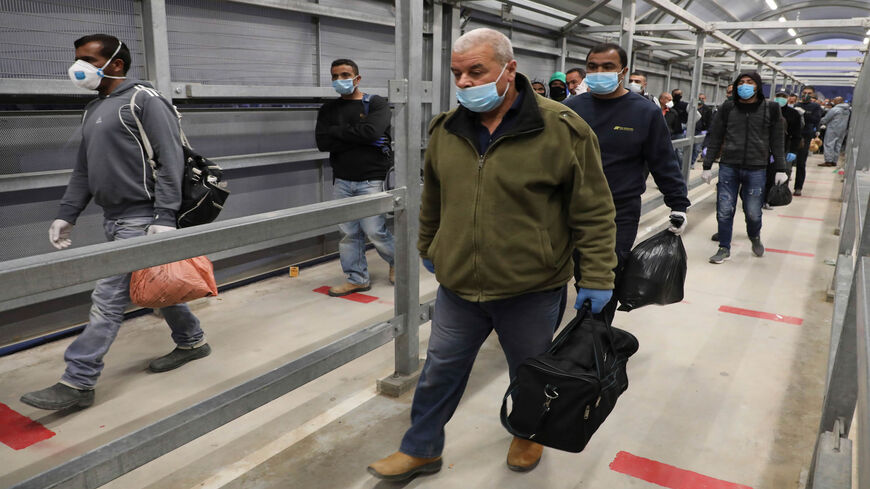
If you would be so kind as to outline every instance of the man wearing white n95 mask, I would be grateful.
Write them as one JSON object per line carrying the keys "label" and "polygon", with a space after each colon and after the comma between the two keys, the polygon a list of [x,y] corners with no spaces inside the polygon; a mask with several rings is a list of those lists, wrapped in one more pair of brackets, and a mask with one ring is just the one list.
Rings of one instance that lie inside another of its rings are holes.
{"label": "man wearing white n95 mask", "polygon": [[[611,295],[615,263],[613,209],[602,170],[594,134],[578,116],[563,105],[534,93],[527,78],[518,72],[509,38],[494,30],[483,28],[466,33],[454,43],[451,62],[460,108],[436,116],[429,125],[430,139],[426,150],[418,248],[426,268],[436,274],[439,286],[426,359],[413,400],[410,426],[395,453],[367,467],[378,478],[397,481],[440,470],[445,440],[444,428],[459,404],[479,348],[494,329],[505,353],[511,378],[522,361],[545,351],[551,343],[572,270],[571,250],[581,248],[583,276],[577,302],[591,301],[593,311],[600,311]],[[508,451],[507,464],[512,471],[531,471],[542,457],[542,445],[515,437]]]}
{"label": "man wearing white n95 mask", "polygon": [[[675,159],[670,134],[660,110],[639,94],[631,92],[623,87],[627,73],[627,53],[616,44],[604,43],[591,48],[586,60],[587,82],[590,92],[571,99],[565,103],[590,125],[598,138],[604,170],[616,209],[616,252],[620,265],[629,254],[636,236],[641,209],[641,196],[646,189],[646,167],[652,175],[663,196],[666,204],[671,210],[669,231],[679,235],[686,227],[686,210],[690,204],[685,183],[679,166]],[[613,298],[604,310],[605,319],[612,319],[617,305]],[[575,269],[575,278],[582,281],[582,270]],[[617,268],[617,285],[620,279],[620,272]]]}
{"label": "man wearing white n95 mask", "polygon": [[[175,230],[176,213],[181,203],[181,184],[184,165],[178,121],[173,109],[147,82],[131,79],[126,75],[131,62],[129,48],[115,37],[103,34],[83,36],[75,42],[75,62],[68,70],[69,79],[78,87],[97,91],[100,97],[87,104],[82,121],[82,138],[75,167],[60,206],[57,218],[50,226],[49,239],[58,250],[72,245],[71,232],[78,217],[92,198],[103,209],[105,236],[111,241]],[[66,370],[59,383],[45,389],[24,394],[20,401],[38,408],[54,410],[90,406],[94,401],[94,387],[104,366],[103,360],[119,329],[129,302],[130,273],[99,280],[92,295],[93,303],[86,328],[65,351]],[[170,327],[176,347],[171,353],[150,362],[149,368],[157,373],[170,370],[211,353],[198,320],[184,303],[162,309],[163,315]],[[152,169],[142,153],[140,131],[130,110],[135,111],[154,149],[156,169]],[[131,98],[138,93],[134,109],[130,106]]]}

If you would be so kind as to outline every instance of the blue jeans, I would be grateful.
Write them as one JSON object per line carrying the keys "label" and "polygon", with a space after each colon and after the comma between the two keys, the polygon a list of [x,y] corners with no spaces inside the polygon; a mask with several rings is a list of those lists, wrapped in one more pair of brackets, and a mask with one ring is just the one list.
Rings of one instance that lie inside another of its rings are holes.
{"label": "blue jeans", "polygon": [[753,238],[759,237],[762,224],[762,209],[766,178],[766,168],[744,169],[720,164],[717,188],[718,193],[717,202],[717,211],[718,229],[720,246],[729,249],[731,245],[733,222],[736,208],[738,193],[742,199],[748,237]]}
{"label": "blue jeans", "polygon": [[[92,294],[92,306],[90,310],[89,321],[82,333],[68,347],[64,356],[67,366],[61,380],[67,384],[80,389],[93,389],[104,367],[103,358],[116,337],[122,323],[124,311],[130,304],[129,288],[131,273],[100,279]],[[204,334],[197,319],[185,303],[160,309],[172,332],[171,338],[179,346],[185,348],[193,347],[202,343]],[[104,221],[104,230],[108,241],[131,238],[145,235],[147,228],[154,219],[150,217],[136,217]]]}
{"label": "blue jeans", "polygon": [[[368,284],[370,280],[365,253],[366,237],[372,242],[379,255],[392,267],[395,253],[393,236],[387,228],[385,215],[376,215],[338,225],[343,236],[339,244],[340,262],[347,279],[352,284]],[[383,191],[383,180],[358,181],[350,181],[335,178],[333,197],[337,199],[372,194]]]}
{"label": "blue jeans", "polygon": [[565,286],[553,290],[530,293],[506,299],[488,302],[469,302],[443,287],[438,289],[426,359],[414,396],[411,412],[411,426],[404,435],[400,448],[400,452],[417,457],[433,457],[441,455],[445,438],[444,427],[454,413],[464,391],[478,350],[494,328],[497,334],[508,363],[510,377],[514,377],[517,367],[526,359],[544,352],[549,347],[556,329],[562,298],[566,291]]}

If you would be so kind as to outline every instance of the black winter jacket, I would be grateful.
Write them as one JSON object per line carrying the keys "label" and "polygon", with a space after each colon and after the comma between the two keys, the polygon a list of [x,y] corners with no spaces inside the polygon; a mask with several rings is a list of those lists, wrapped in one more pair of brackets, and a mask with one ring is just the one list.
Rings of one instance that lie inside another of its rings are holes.
{"label": "black winter jacket", "polygon": [[[721,148],[720,164],[751,169],[767,168],[772,153],[776,171],[786,171],[784,156],[784,126],[779,105],[762,98],[758,102],[740,107],[736,106],[737,102],[730,100],[726,101],[715,115],[708,139],[709,148],[702,167],[706,170],[710,169],[719,152],[713,148]],[[722,119],[727,116],[727,121]]]}

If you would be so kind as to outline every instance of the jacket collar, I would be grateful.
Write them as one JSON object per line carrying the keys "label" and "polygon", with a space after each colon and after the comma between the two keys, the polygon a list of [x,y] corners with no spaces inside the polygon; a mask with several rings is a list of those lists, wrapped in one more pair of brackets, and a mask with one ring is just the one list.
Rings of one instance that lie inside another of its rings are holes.
{"label": "jacket collar", "polygon": [[[517,90],[523,94],[515,125],[505,132],[504,137],[510,137],[522,133],[544,130],[544,121],[537,103],[536,94],[532,89],[530,82],[523,74],[517,72],[514,84]],[[479,115],[460,105],[454,114],[444,124],[445,129],[449,132],[473,141],[476,137],[479,120]]]}

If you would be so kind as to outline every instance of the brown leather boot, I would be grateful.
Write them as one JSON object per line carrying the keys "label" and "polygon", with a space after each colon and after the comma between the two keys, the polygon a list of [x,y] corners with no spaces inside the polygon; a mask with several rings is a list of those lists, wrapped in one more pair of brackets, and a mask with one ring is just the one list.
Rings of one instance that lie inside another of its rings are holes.
{"label": "brown leather boot", "polygon": [[414,457],[397,451],[391,455],[378,461],[373,463],[367,467],[367,471],[374,476],[380,479],[391,481],[403,481],[411,478],[418,474],[429,474],[439,472],[442,466],[442,461],[441,457],[425,458]]}
{"label": "brown leather boot", "polygon": [[351,294],[353,293],[367,291],[371,289],[370,283],[362,284],[355,284],[348,282],[338,286],[332,287],[328,290],[328,296],[339,297]]}
{"label": "brown leather boot", "polygon": [[389,269],[389,280],[390,284],[394,285],[395,283],[395,269],[392,265]]}
{"label": "brown leather boot", "polygon": [[538,464],[541,458],[543,450],[543,445],[531,441],[516,437],[514,437],[509,450],[507,458],[507,464],[510,470],[521,472],[525,472],[533,470]]}

